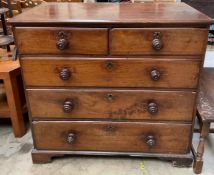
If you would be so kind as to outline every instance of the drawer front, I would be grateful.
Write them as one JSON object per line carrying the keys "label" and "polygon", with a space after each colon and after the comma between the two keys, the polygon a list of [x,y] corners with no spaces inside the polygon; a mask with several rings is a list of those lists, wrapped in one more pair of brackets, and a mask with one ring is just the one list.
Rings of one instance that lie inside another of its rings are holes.
{"label": "drawer front", "polygon": [[192,121],[193,109],[195,98],[195,92],[175,91],[162,91],[140,90],[102,89],[83,89],[55,90],[45,89],[41,90],[37,90],[27,90],[27,94],[32,117],[39,118],[58,118],[75,119],[79,118],[98,119],[102,118],[113,119],[128,119],[165,120],[173,120]]}
{"label": "drawer front", "polygon": [[107,29],[95,29],[97,28],[91,29],[57,28],[16,28],[15,32],[18,49],[20,54],[88,54],[86,55],[93,54],[99,54],[106,55],[108,52],[108,34]]}
{"label": "drawer front", "polygon": [[164,153],[185,153],[189,152],[189,146],[191,130],[191,125],[187,124],[170,124],[160,123],[120,122],[103,122],[81,121],[66,122],[60,121],[50,122],[34,122],[32,126],[34,135],[35,144],[35,148],[39,150],[73,150],[96,151],[120,151],[141,152]]}
{"label": "drawer front", "polygon": [[158,55],[200,55],[205,53],[206,46],[208,33],[208,29],[163,29],[159,28],[155,29],[156,28],[150,29],[124,29],[112,29],[110,34],[111,38],[111,54],[114,55],[149,55],[147,54]]}
{"label": "drawer front", "polygon": [[174,88],[197,88],[199,70],[201,65],[201,60],[161,59],[148,59],[150,58],[142,59],[113,59],[109,60],[103,59],[75,59],[55,58],[47,59],[45,58],[30,58],[22,59],[22,68],[25,82],[27,86],[60,86],[64,87],[68,86],[101,87],[151,87]]}

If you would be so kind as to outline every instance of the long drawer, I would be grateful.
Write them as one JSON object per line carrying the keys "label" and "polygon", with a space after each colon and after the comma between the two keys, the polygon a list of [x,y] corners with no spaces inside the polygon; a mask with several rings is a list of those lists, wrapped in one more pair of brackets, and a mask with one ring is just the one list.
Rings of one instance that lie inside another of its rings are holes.
{"label": "long drawer", "polygon": [[176,121],[192,121],[193,109],[195,98],[195,92],[181,91],[156,91],[152,90],[112,89],[71,89],[67,90],[63,89],[28,89],[26,92],[27,94],[31,112],[32,118],[48,119],[46,118],[82,119],[86,118],[91,119],[130,119],[163,120]]}
{"label": "long drawer", "polygon": [[110,33],[110,42],[111,40],[110,50],[112,55],[171,55],[203,55],[205,51],[206,47],[208,31],[207,29],[188,29],[182,28],[178,29],[172,28],[149,28],[151,29],[146,28],[142,29],[138,28],[134,29],[128,28],[119,28],[115,29],[112,29]]}
{"label": "long drawer", "polygon": [[108,52],[108,34],[107,29],[95,28],[92,29],[88,28],[82,29],[84,28],[50,28],[40,27],[36,28],[24,27],[19,27],[15,29],[16,41],[18,42],[16,43],[20,54],[62,54],[60,55],[69,54],[82,54],[91,55],[95,54],[102,55],[106,55]]}
{"label": "long drawer", "polygon": [[114,58],[108,59],[100,58],[77,58],[55,57],[23,57],[21,63],[25,84],[28,86],[57,86],[66,87],[71,86],[76,87],[80,86],[87,87],[142,87],[177,88],[196,88],[198,83],[198,76],[201,64],[201,60],[195,59],[170,59],[134,58],[127,59],[125,58]]}
{"label": "long drawer", "polygon": [[35,148],[39,150],[73,150],[96,151],[120,151],[141,152],[164,153],[186,153],[189,151],[189,147],[191,130],[191,125],[187,124],[173,124],[161,123],[121,122],[107,122],[79,121],[75,121],[71,122],[65,121],[59,121],[55,122],[54,121],[50,122],[34,122],[32,123],[35,144]]}

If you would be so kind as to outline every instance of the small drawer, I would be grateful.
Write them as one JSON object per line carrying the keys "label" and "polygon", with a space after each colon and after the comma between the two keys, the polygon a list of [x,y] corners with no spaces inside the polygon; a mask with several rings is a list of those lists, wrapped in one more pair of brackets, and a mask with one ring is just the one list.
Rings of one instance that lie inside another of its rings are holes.
{"label": "small drawer", "polygon": [[135,120],[133,119],[142,120],[149,120],[192,121],[193,108],[195,101],[195,92],[175,91],[156,91],[152,90],[112,89],[82,89],[71,89],[67,90],[63,89],[31,89],[26,91],[30,107],[32,118],[43,119],[53,118],[62,119],[102,119],[100,118],[106,119]]}
{"label": "small drawer", "polygon": [[35,148],[39,150],[60,150],[67,151],[65,150],[92,151],[119,151],[140,152],[163,153],[171,153],[184,154],[189,152],[190,148],[190,142],[189,137],[191,133],[191,124],[175,124],[161,123],[121,122],[76,121],[69,122],[63,121],[47,121],[41,122],[33,122],[32,126],[34,135]]}
{"label": "small drawer", "polygon": [[208,33],[208,29],[192,29],[194,28],[186,29],[182,28],[178,29],[170,28],[137,28],[133,29],[129,28],[123,29],[125,28],[118,28],[116,29],[112,29],[110,33],[111,49],[111,54],[114,55],[204,55],[206,47]]}
{"label": "small drawer", "polygon": [[144,58],[146,59],[134,58],[127,59],[121,58],[102,59],[96,58],[87,59],[83,58],[64,58],[44,57],[40,58],[32,57],[26,57],[21,60],[23,74],[25,83],[28,86],[51,86],[70,87],[68,86],[79,87],[81,86],[86,87],[139,87],[184,88],[197,88],[198,76],[201,64],[201,60],[193,59],[154,59]]}
{"label": "small drawer", "polygon": [[16,38],[18,49],[20,54],[72,54],[76,55],[80,54],[94,55],[98,54],[99,55],[106,55],[108,52],[108,33],[107,29],[93,28],[94,29],[87,28],[83,29],[77,28],[29,28],[19,27],[15,29]]}

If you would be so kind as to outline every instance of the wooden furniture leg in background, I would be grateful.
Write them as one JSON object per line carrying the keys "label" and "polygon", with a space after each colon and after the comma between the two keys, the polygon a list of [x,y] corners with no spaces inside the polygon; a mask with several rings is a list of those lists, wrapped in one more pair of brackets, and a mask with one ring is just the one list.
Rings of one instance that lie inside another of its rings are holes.
{"label": "wooden furniture leg in background", "polygon": [[17,81],[16,77],[12,76],[9,73],[7,77],[7,78],[4,79],[4,84],[6,92],[8,104],[10,109],[11,119],[14,132],[15,137],[20,137],[24,135],[26,131],[26,130],[23,117],[22,108],[19,96],[19,92],[18,88]]}
{"label": "wooden furniture leg in background", "polygon": [[23,114],[27,112],[27,110],[23,87],[21,76],[21,71],[19,63],[19,61],[12,61],[8,61],[0,62],[0,80],[4,80],[0,83],[3,83],[3,87],[6,95],[6,100],[2,99],[1,101],[0,110],[0,117],[6,118],[10,118],[12,122],[13,129],[15,137],[21,137],[26,133],[26,129],[24,121],[24,117]]}
{"label": "wooden furniture leg in background", "polygon": [[208,136],[210,127],[210,122],[203,122],[202,125],[201,129],[200,136],[199,144],[197,148],[197,152],[195,157],[194,164],[193,169],[194,167],[194,173],[199,174],[201,173],[203,165],[203,156],[204,152],[205,138]]}
{"label": "wooden furniture leg in background", "polygon": [[193,147],[193,152],[195,153],[194,170],[195,173],[197,174],[201,173],[203,165],[203,158],[204,150],[205,140],[211,130],[210,129],[210,125],[214,120],[214,100],[213,102],[214,96],[214,83],[213,79],[214,75],[214,68],[203,68],[201,76],[200,87],[199,93],[198,94],[197,113],[197,117],[199,121],[200,127],[200,139],[199,143],[196,154]]}

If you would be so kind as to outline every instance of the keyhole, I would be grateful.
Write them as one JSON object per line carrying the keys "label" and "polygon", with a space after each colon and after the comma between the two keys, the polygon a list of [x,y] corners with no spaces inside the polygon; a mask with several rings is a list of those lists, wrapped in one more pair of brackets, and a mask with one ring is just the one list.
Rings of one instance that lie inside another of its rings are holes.
{"label": "keyhole", "polygon": [[113,63],[110,61],[109,60],[106,64],[106,69],[110,71],[113,69]]}
{"label": "keyhole", "polygon": [[161,35],[161,33],[159,32],[154,32],[153,37],[155,39],[160,39]]}
{"label": "keyhole", "polygon": [[113,94],[107,94],[106,99],[107,97],[107,100],[111,102],[114,101],[114,97]]}
{"label": "keyhole", "polygon": [[107,132],[111,133],[116,131],[116,127],[111,125],[107,125],[105,129],[106,129]]}
{"label": "keyhole", "polygon": [[62,39],[65,38],[65,32],[64,31],[60,31],[59,33],[59,37]]}

